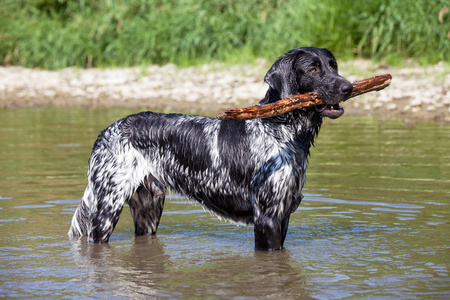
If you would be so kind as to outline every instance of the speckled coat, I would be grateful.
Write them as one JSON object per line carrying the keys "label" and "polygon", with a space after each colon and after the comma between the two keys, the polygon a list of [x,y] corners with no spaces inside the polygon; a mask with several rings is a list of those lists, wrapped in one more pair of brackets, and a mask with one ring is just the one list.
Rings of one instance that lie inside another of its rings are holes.
{"label": "speckled coat", "polygon": [[[277,61],[268,72],[265,78],[270,87],[261,103],[269,103],[285,97],[290,94],[319,90],[328,106],[320,109],[305,109],[297,110],[275,117],[250,120],[219,120],[207,117],[177,114],[164,114],[147,112],[131,115],[114,123],[100,134],[95,143],[89,163],[88,184],[82,200],[74,215],[69,235],[74,236],[88,235],[91,242],[107,242],[117,223],[124,204],[129,203],[134,222],[136,234],[155,234],[158,226],[163,207],[166,189],[173,190],[197,201],[222,218],[245,224],[255,224],[255,249],[274,250],[281,248],[286,236],[290,216],[297,208],[301,201],[309,150],[320,127],[323,116],[333,116],[336,104],[346,98],[335,92],[348,82],[337,74],[337,68],[333,73],[333,55],[324,49],[300,48],[288,52]],[[309,77],[308,68],[321,69],[322,75],[318,74]]]}

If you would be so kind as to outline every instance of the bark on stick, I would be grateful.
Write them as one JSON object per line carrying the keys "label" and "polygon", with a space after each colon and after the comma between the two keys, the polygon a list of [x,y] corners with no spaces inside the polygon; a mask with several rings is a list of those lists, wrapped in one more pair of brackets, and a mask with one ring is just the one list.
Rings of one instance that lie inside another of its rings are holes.
{"label": "bark on stick", "polygon": [[[297,109],[317,105],[321,105],[325,104],[318,93],[314,92],[309,92],[309,93],[294,95],[290,95],[286,98],[269,104],[252,106],[243,108],[230,108],[223,112],[218,114],[217,119],[224,120],[238,119],[242,120],[276,116]],[[383,89],[390,85],[392,78],[391,74],[384,74],[353,82],[353,90],[349,98],[355,97],[362,94],[374,91],[378,91]]]}

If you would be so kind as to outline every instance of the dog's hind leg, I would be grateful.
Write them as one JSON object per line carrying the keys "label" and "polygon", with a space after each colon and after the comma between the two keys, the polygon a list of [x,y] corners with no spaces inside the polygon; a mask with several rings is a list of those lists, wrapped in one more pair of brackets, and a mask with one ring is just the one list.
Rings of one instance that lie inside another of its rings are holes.
{"label": "dog's hind leg", "polygon": [[69,236],[74,237],[88,235],[90,242],[99,243],[107,242],[117,223],[123,207],[122,195],[114,193],[108,193],[108,197],[103,190],[91,182],[89,182],[82,200],[77,209],[72,219],[71,227],[69,231]]}
{"label": "dog's hind leg", "polygon": [[113,231],[119,219],[121,212],[123,208],[123,203],[118,197],[108,201],[96,201],[96,208],[93,212],[91,208],[91,226],[89,232],[89,242],[96,243],[101,243],[108,242],[109,238]]}
{"label": "dog's hind leg", "polygon": [[127,200],[131,197],[145,180],[145,174],[148,173],[147,168],[147,162],[141,153],[126,144],[120,145],[125,142],[119,139],[115,141],[114,136],[106,142],[102,141],[95,146],[90,161],[90,167],[88,175],[88,183],[91,187],[93,196],[89,202],[90,216],[89,241],[96,243],[103,243],[108,241],[118,221],[124,205]]}
{"label": "dog's hind leg", "polygon": [[156,234],[157,229],[163,209],[165,197],[165,187],[163,184],[150,174],[151,175],[146,176],[143,183],[129,199],[128,202],[135,226],[135,234],[137,235]]}

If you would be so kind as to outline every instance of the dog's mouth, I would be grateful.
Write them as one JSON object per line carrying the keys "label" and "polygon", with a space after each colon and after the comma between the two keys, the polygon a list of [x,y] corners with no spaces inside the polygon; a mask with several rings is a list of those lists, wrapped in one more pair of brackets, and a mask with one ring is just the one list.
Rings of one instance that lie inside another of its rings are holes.
{"label": "dog's mouth", "polygon": [[344,114],[344,110],[343,107],[338,104],[330,105],[331,104],[326,104],[324,105],[314,106],[314,108],[318,114],[319,113],[322,117],[327,117],[333,119],[334,119],[338,118]]}

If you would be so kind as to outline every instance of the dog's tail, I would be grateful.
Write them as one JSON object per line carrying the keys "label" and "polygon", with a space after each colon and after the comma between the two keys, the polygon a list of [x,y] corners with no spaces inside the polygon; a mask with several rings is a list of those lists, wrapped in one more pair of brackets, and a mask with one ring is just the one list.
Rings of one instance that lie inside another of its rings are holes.
{"label": "dog's tail", "polygon": [[68,233],[69,237],[87,236],[89,231],[90,221],[90,216],[89,197],[91,197],[91,190],[88,184],[82,200],[76,210],[73,216],[70,229]]}

